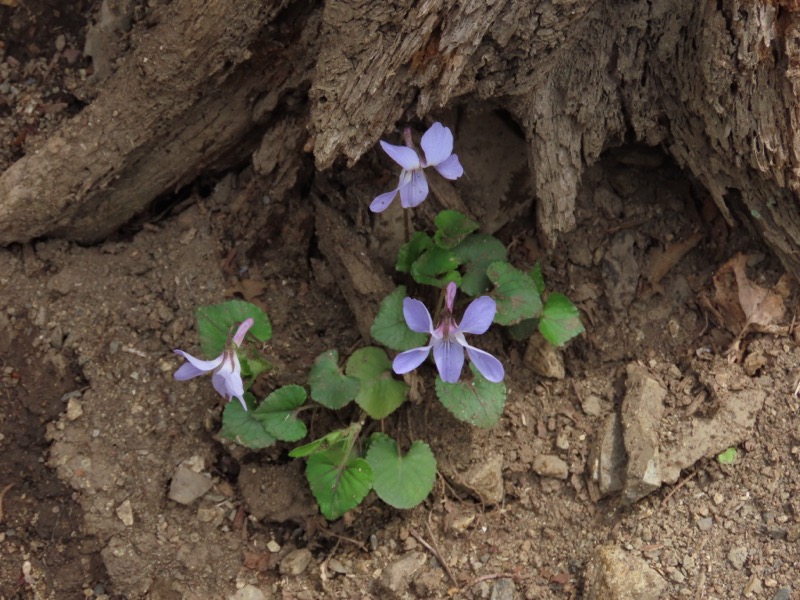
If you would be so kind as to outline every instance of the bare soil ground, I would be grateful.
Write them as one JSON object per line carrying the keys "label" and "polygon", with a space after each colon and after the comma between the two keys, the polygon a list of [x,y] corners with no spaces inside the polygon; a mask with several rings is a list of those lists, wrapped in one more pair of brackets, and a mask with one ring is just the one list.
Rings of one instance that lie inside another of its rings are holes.
{"label": "bare soil ground", "polygon": [[[578,227],[547,254],[538,248],[530,214],[499,230],[520,268],[541,261],[548,285],[571,296],[580,307],[587,331],[551,361],[564,361],[564,378],[542,377],[542,359],[498,330],[486,336],[486,347],[505,362],[509,395],[504,417],[494,430],[476,430],[458,422],[435,403],[430,366],[422,370],[421,402],[407,404],[384,424],[400,439],[427,439],[438,457],[441,473],[430,499],[412,511],[396,511],[373,499],[334,524],[319,517],[300,470],[281,446],[261,452],[246,451],[216,437],[222,407],[208,381],[175,382],[171,375],[181,362],[171,349],[197,350],[193,307],[237,296],[262,304],[273,322],[274,336],[265,351],[274,367],[262,387],[301,383],[318,353],[364,345],[334,269],[319,246],[312,197],[327,189],[345,190],[345,201],[328,199],[350,219],[353,234],[379,250],[391,234],[392,212],[376,217],[366,211],[371,196],[384,190],[376,153],[348,172],[319,174],[287,204],[271,203],[247,168],[215,181],[210,193],[192,194],[160,217],[92,248],[52,239],[0,250],[0,449],[0,598],[494,598],[579,598],[599,594],[594,572],[607,566],[602,549],[613,547],[633,559],[632,576],[657,577],[647,598],[790,598],[800,582],[800,439],[796,390],[800,356],[791,325],[795,295],[774,334],[750,333],[739,342],[722,317],[733,301],[716,294],[714,277],[737,252],[745,254],[748,281],[772,290],[783,271],[745,224],[731,230],[716,214],[702,189],[658,150],[631,147],[613,151],[587,173],[578,203]],[[79,55],[71,66],[63,50],[80,47],[89,7],[75,3],[56,19],[46,3],[0,3],[0,31],[7,32],[0,61],[0,130],[4,167],[30,148],[25,131],[55,126],[70,110],[45,111],[53,82],[65,104],[80,109],[65,83],[92,73]],[[664,460],[674,460],[676,479],[628,506],[615,494],[598,498],[595,447],[609,415],[624,412],[631,372],[638,369],[665,391],[655,439]],[[168,499],[170,483],[179,464],[187,464],[214,482],[210,490],[188,506]],[[470,178],[455,188],[469,202],[474,189],[498,190],[491,163],[466,165]],[[469,137],[456,130],[456,140],[481,148],[491,144],[492,128],[474,127]],[[715,455],[732,445],[738,450],[734,464],[720,464]]]}

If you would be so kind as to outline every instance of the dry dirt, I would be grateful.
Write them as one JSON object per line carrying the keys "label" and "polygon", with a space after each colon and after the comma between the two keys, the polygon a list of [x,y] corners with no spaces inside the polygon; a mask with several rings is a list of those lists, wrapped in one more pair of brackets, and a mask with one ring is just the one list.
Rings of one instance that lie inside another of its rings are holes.
{"label": "dry dirt", "polygon": [[[528,213],[497,231],[520,268],[541,262],[548,285],[574,298],[588,330],[559,354],[565,370],[563,379],[541,376],[542,361],[498,329],[487,335],[483,346],[504,360],[509,399],[502,420],[493,430],[476,430],[459,423],[434,402],[431,366],[421,370],[422,402],[404,406],[383,425],[400,439],[428,439],[439,459],[441,472],[430,499],[410,512],[390,509],[373,498],[332,524],[318,516],[299,469],[283,445],[255,453],[218,439],[221,405],[208,381],[174,382],[175,347],[197,352],[193,307],[241,295],[264,305],[275,331],[265,351],[273,367],[261,388],[303,382],[316,355],[333,347],[345,352],[363,344],[336,273],[318,243],[314,205],[307,192],[284,204],[271,203],[248,169],[216,179],[211,192],[190,194],[161,215],[97,246],[83,247],[57,239],[0,249],[0,446],[4,460],[0,464],[0,598],[237,598],[526,598],[581,598],[597,592],[592,573],[610,562],[631,560],[632,577],[656,577],[647,597],[789,599],[800,583],[800,433],[795,419],[800,355],[792,330],[794,294],[775,334],[749,333],[738,343],[723,321],[727,301],[714,294],[714,276],[737,252],[746,255],[748,278],[765,290],[775,286],[783,271],[737,213],[738,226],[731,230],[715,212],[703,190],[656,149],[629,147],[613,151],[587,172],[578,204],[578,227],[549,254],[539,250]],[[0,65],[0,111],[4,166],[27,150],[24,127],[45,131],[70,113],[26,109],[10,87],[28,86],[37,107],[45,106],[45,75],[63,83],[88,75],[69,64],[54,44],[63,32],[68,47],[81,48],[88,6],[53,19],[46,3],[0,3],[0,32],[8,32]],[[630,505],[615,494],[598,499],[594,446],[606,422],[630,397],[633,372],[665,391],[655,424],[656,444],[678,478]],[[318,174],[310,191],[340,208],[380,264],[399,211],[370,216],[366,205],[395,175],[375,152],[350,172]],[[476,190],[502,192],[495,205],[518,193],[511,175],[500,185],[494,162],[467,161],[470,150],[496,144],[496,128],[477,126],[463,142],[468,180],[454,186],[469,205]],[[178,465],[189,463],[214,485],[190,506],[171,501],[167,494]],[[301,548],[311,560],[300,574],[285,573]],[[734,464],[722,465],[715,457],[731,444],[738,450]],[[345,190],[338,200],[325,195],[329,189]],[[503,497],[493,503],[478,486]],[[465,132],[456,130],[456,151]]]}

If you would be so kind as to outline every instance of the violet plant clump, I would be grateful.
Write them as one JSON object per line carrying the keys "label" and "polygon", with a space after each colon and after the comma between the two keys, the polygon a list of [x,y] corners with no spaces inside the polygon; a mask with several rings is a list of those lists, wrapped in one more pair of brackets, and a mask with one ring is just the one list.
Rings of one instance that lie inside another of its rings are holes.
{"label": "violet plant clump", "polygon": [[453,314],[453,307],[457,286],[453,281],[446,285],[445,296],[445,308],[435,329],[430,313],[423,303],[416,299],[405,298],[403,302],[403,312],[406,323],[412,331],[431,334],[429,345],[408,350],[397,355],[393,362],[393,371],[398,374],[405,374],[415,369],[424,362],[432,349],[436,366],[442,380],[449,383],[457,383],[460,378],[463,367],[465,350],[470,359],[482,376],[491,382],[498,383],[504,379],[504,369],[502,363],[489,353],[468,344],[464,334],[484,334],[492,323],[496,310],[496,302],[488,296],[482,296],[473,301],[466,309],[461,324],[457,323]]}
{"label": "violet plant clump", "polygon": [[[510,264],[505,246],[499,239],[480,231],[480,225],[468,216],[452,210],[444,210],[435,215],[435,231],[409,233],[410,211],[405,211],[406,241],[397,254],[396,269],[403,283],[383,300],[370,332],[381,346],[363,346],[342,359],[334,348],[317,355],[304,385],[282,385],[259,400],[252,384],[267,368],[267,362],[252,353],[246,339],[266,343],[273,333],[268,318],[257,306],[238,300],[197,309],[198,330],[204,355],[217,357],[206,361],[181,350],[174,350],[188,361],[175,372],[174,379],[187,380],[210,372],[213,388],[226,399],[219,436],[255,450],[281,442],[299,442],[308,436],[303,410],[320,407],[339,412],[335,421],[351,422],[292,449],[288,455],[306,460],[306,478],[323,515],[333,521],[354,508],[372,491],[384,502],[399,509],[415,507],[428,496],[436,479],[436,460],[429,445],[419,439],[401,449],[400,444],[384,432],[384,423],[409,399],[411,377],[426,377],[425,361],[432,353],[438,376],[433,387],[437,400],[457,418],[478,427],[491,428],[501,419],[506,400],[505,369],[498,357],[469,343],[467,337],[485,335],[493,323],[504,326],[514,340],[540,334],[555,345],[561,345],[584,330],[576,307],[562,294],[546,292],[540,266],[524,271]],[[430,166],[451,181],[465,173],[457,155],[453,153],[454,141],[452,131],[437,121],[421,137],[422,156],[414,146],[409,128],[404,131],[405,147],[380,142],[383,149],[402,168],[397,188],[375,197],[369,208],[376,213],[384,211],[399,194],[403,208],[417,207],[430,192],[424,170]],[[418,297],[431,298],[443,294],[443,308],[434,316]],[[457,289],[471,299],[459,321],[455,316]],[[367,420],[382,421],[378,433],[375,423],[367,427]],[[391,360],[384,347],[397,352]],[[470,368],[464,372],[465,354]]]}
{"label": "violet plant clump", "polygon": [[247,407],[244,397],[244,387],[241,372],[241,364],[237,352],[247,333],[254,323],[253,318],[248,318],[239,324],[234,335],[221,354],[213,360],[205,360],[199,359],[180,349],[175,349],[174,352],[184,357],[186,361],[174,374],[174,378],[181,381],[188,380],[212,372],[212,384],[215,390],[224,398],[229,401],[233,398],[237,398],[246,412]]}
{"label": "violet plant clump", "polygon": [[423,135],[420,142],[425,157],[420,157],[411,138],[411,131],[408,127],[404,131],[405,146],[396,146],[380,140],[380,144],[384,151],[398,164],[402,167],[397,187],[391,191],[377,196],[370,205],[370,211],[378,213],[385,211],[399,193],[402,207],[407,208],[416,207],[426,199],[429,189],[424,169],[432,166],[446,179],[454,180],[460,177],[464,172],[457,155],[453,153],[453,136],[451,130],[436,121]]}

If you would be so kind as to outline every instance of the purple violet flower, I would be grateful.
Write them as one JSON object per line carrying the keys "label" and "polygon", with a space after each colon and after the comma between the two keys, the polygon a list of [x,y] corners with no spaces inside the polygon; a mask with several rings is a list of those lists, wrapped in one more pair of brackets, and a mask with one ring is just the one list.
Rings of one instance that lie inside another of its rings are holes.
{"label": "purple violet flower", "polygon": [[399,191],[402,207],[413,208],[423,202],[428,194],[428,184],[422,169],[433,166],[445,179],[454,180],[464,173],[457,155],[453,154],[453,136],[451,130],[436,121],[422,136],[421,143],[425,158],[421,159],[412,142],[410,129],[406,128],[404,134],[406,146],[395,146],[380,140],[381,147],[392,159],[402,167],[398,187],[391,191],[377,196],[370,205],[370,211],[378,213],[384,211],[391,203]]}
{"label": "purple violet flower", "polygon": [[480,373],[489,381],[497,383],[504,379],[504,368],[498,359],[486,352],[469,345],[463,334],[482,334],[486,332],[493,320],[496,310],[496,303],[490,296],[482,296],[472,301],[465,311],[461,324],[456,322],[452,313],[457,284],[451,282],[446,286],[445,308],[439,323],[434,330],[431,316],[424,304],[418,300],[406,297],[403,302],[404,318],[409,328],[415,332],[428,333],[432,336],[428,345],[403,352],[396,356],[393,362],[393,371],[399,375],[412,371],[425,361],[432,347],[435,362],[442,380],[449,383],[458,383],[464,362],[464,349]]}
{"label": "purple violet flower", "polygon": [[242,343],[248,330],[253,326],[254,322],[253,318],[248,318],[240,324],[235,334],[220,356],[209,361],[199,359],[182,350],[175,349],[174,352],[181,355],[188,361],[179,368],[174,374],[174,379],[184,381],[212,371],[212,383],[216,391],[229,401],[233,398],[237,398],[247,412],[247,406],[243,397],[244,393],[243,382],[241,376],[241,367],[236,350]]}

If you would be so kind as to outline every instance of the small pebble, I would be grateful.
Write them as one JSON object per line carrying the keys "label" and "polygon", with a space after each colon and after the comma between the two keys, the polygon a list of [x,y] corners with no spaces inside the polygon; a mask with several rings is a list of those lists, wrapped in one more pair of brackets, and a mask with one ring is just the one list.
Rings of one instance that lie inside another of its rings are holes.
{"label": "small pebble", "polygon": [[491,591],[490,600],[514,600],[516,596],[514,581],[508,578],[500,578],[492,586]]}
{"label": "small pebble", "polygon": [[585,413],[590,416],[598,417],[602,414],[603,410],[600,398],[597,395],[591,394],[582,400],[582,408]]}
{"label": "small pebble", "polygon": [[792,591],[791,587],[787,586],[782,588],[781,588],[773,595],[772,600],[790,600]]}
{"label": "small pebble", "polygon": [[702,531],[708,531],[712,528],[713,524],[713,517],[705,517],[703,518],[697,519],[696,523],[698,528]]}
{"label": "small pebble", "polygon": [[558,479],[567,479],[569,472],[568,464],[562,459],[557,456],[551,455],[538,455],[533,460],[532,467],[534,471],[541,476],[546,477],[550,477]]}
{"label": "small pebble", "polygon": [[270,540],[267,544],[267,549],[272,553],[276,553],[280,552],[281,548],[280,544],[279,544],[274,540]]}
{"label": "small pebble", "polygon": [[763,591],[761,579],[754,575],[752,575],[749,581],[744,590],[745,597],[751,597],[748,595],[755,594],[759,596],[763,593]]}
{"label": "small pebble", "polygon": [[379,578],[379,585],[386,591],[396,596],[402,596],[407,589],[414,575],[427,561],[426,555],[420,552],[412,551],[385,566]]}
{"label": "small pebble", "polygon": [[246,584],[232,595],[228,596],[228,600],[266,600],[266,595],[260,589],[250,584]]}
{"label": "small pebble", "polygon": [[117,507],[116,512],[118,518],[122,521],[125,526],[131,526],[134,522],[134,518],[131,503],[129,499],[127,499]]}
{"label": "small pebble", "polygon": [[220,507],[216,506],[210,506],[208,507],[202,507],[198,508],[197,513],[197,517],[198,521],[206,523],[212,522],[217,518],[222,516],[224,511]]}
{"label": "small pebble", "polygon": [[339,560],[335,558],[331,558],[328,562],[328,566],[331,571],[338,574],[347,575],[352,571]]}
{"label": "small pebble", "polygon": [[311,561],[312,555],[310,551],[304,548],[295,550],[286,555],[281,561],[279,566],[279,570],[282,575],[295,576],[302,574],[306,569]]}
{"label": "small pebble", "polygon": [[679,570],[676,569],[670,573],[669,574],[669,578],[673,581],[677,583],[682,583],[685,581],[685,577],[683,573]]}
{"label": "small pebble", "polygon": [[748,551],[747,547],[742,546],[738,546],[731,549],[728,553],[727,557],[731,564],[735,569],[740,570],[743,568],[748,556]]}
{"label": "small pebble", "polygon": [[173,475],[168,496],[172,500],[181,504],[189,505],[209,491],[213,485],[213,481],[210,478],[198,473],[183,465],[179,465]]}
{"label": "small pebble", "polygon": [[70,397],[67,403],[66,417],[70,421],[74,421],[79,418],[83,415],[83,411],[81,402],[75,397]]}

